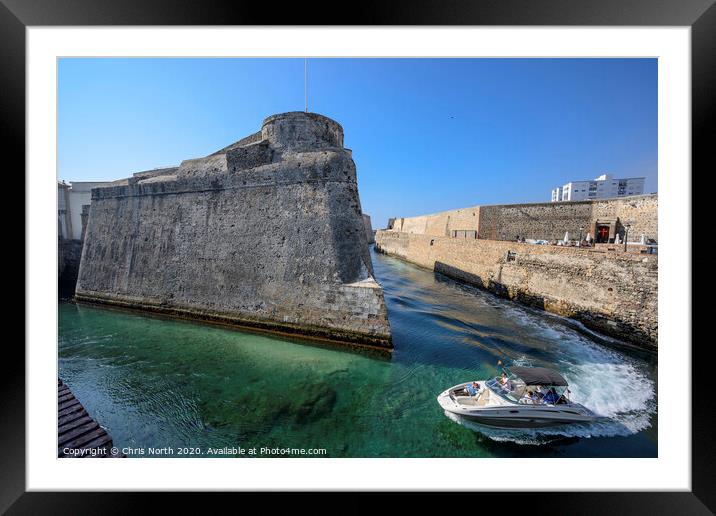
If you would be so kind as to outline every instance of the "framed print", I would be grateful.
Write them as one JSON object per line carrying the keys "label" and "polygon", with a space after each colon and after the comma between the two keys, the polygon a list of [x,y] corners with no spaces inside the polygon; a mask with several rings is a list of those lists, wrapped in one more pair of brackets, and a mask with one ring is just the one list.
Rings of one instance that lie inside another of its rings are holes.
{"label": "framed print", "polygon": [[269,14],[255,4],[94,4],[2,1],[3,140],[25,174],[26,349],[5,364],[3,511],[81,513],[101,504],[121,513],[133,503],[129,491],[445,491],[513,496],[517,506],[548,510],[558,495],[564,512],[707,513],[714,508],[708,359],[691,337],[708,301],[698,301],[692,278],[705,259],[692,243],[709,240],[705,228],[710,176],[711,146],[716,10],[709,1],[652,5],[476,2],[362,5],[341,22],[292,5]]}

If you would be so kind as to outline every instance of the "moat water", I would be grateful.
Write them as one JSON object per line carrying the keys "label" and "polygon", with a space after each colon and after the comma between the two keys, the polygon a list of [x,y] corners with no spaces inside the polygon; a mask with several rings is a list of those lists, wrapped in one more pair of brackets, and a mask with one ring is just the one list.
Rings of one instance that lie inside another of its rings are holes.
{"label": "moat water", "polygon": [[[59,373],[94,418],[109,430],[117,447],[140,449],[171,447],[173,456],[183,447],[207,448],[323,448],[329,457],[467,457],[498,456],[657,457],[657,359],[607,348],[553,315],[527,309],[388,256],[372,253],[375,275],[384,288],[395,349],[389,360],[364,353],[298,343],[229,329],[65,303],[59,305]],[[496,430],[449,420],[436,402],[436,395],[454,384],[498,374],[498,363],[554,367],[568,379],[573,398],[608,418],[596,424],[539,431]]]}

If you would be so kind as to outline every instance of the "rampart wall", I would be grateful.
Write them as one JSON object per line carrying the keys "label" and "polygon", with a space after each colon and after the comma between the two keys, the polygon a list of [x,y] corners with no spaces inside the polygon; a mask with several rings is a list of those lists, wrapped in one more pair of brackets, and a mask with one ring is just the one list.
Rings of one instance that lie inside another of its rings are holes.
{"label": "rampart wall", "polygon": [[80,263],[82,247],[82,241],[77,239],[60,239],[58,242],[58,295],[59,299],[70,299],[74,296],[78,275]]}
{"label": "rampart wall", "polygon": [[94,190],[76,293],[78,301],[101,303],[337,341],[391,348],[390,330],[381,287],[374,281],[357,187],[355,165],[343,143],[342,127],[332,120],[315,114],[288,113],[266,118],[259,138],[254,135],[207,157],[183,162],[179,168],[131,178],[127,184]]}
{"label": "rampart wall", "polygon": [[369,215],[365,214],[362,215],[363,219],[366,233],[366,238],[369,245],[375,242],[374,237],[374,232],[372,228],[371,219]]}
{"label": "rampart wall", "polygon": [[630,224],[628,237],[630,241],[639,241],[641,235],[658,242],[658,195],[645,195],[593,201],[561,202],[476,206],[415,217],[396,218],[392,225],[395,231],[436,236],[454,236],[454,232],[473,232],[477,238],[495,240],[514,240],[518,237],[529,239],[562,240],[567,232],[572,239],[577,239],[579,234],[595,236],[596,226],[601,223],[612,226],[611,240],[618,234],[623,241],[626,223]]}

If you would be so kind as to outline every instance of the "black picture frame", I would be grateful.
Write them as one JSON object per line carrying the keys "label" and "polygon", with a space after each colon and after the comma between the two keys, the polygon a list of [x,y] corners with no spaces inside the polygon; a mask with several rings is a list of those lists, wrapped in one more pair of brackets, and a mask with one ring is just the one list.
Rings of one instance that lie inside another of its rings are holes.
{"label": "black picture frame", "polygon": [[[366,1],[347,4],[320,2],[267,3],[236,1],[143,0],[0,0],[0,140],[4,148],[5,163],[13,163],[13,171],[25,170],[25,30],[27,26],[140,25],[462,25],[691,26],[692,50],[692,182],[699,187],[692,189],[692,236],[709,234],[708,207],[715,176],[713,107],[716,93],[716,7],[713,0],[407,0]],[[715,407],[708,355],[710,339],[692,345],[692,393],[699,398],[692,401],[692,492],[625,492],[480,494],[477,510],[508,495],[510,511],[529,510],[531,514],[709,514],[716,509],[714,440],[709,423]],[[180,504],[184,513],[207,506],[182,494],[116,493],[26,493],[25,483],[25,353],[16,341],[8,341],[2,371],[3,393],[0,399],[0,510],[13,514],[120,514],[144,509],[150,498],[161,497],[163,503]],[[709,320],[709,303],[698,303],[699,292],[713,292],[707,266],[713,270],[713,254],[692,250],[692,278],[697,270],[704,273],[691,301],[692,311],[692,335]],[[378,502],[374,493],[366,496],[351,495],[352,500],[341,500],[342,510],[372,510]],[[272,496],[272,502],[295,506],[303,496]],[[254,494],[243,494],[246,510],[257,502]],[[662,343],[688,349],[689,342]],[[410,496],[411,502],[422,505],[422,496]],[[320,505],[331,506],[331,496]]]}

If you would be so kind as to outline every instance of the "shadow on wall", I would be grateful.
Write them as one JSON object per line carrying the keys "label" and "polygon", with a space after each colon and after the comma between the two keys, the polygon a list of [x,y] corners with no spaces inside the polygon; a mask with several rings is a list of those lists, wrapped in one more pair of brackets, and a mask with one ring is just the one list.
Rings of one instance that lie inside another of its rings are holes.
{"label": "shadow on wall", "polygon": [[486,282],[478,275],[467,272],[455,267],[439,261],[435,261],[433,269],[436,273],[438,273],[454,279],[460,280],[473,285],[484,288],[488,288],[488,282]]}
{"label": "shadow on wall", "polygon": [[[656,351],[657,347],[643,330],[626,320],[611,320],[606,317],[596,313],[578,309],[574,305],[558,300],[549,298],[516,288],[510,288],[502,283],[491,280],[486,281],[481,277],[436,260],[434,264],[434,273],[442,275],[488,291],[499,297],[509,299],[523,305],[572,319],[580,323],[589,330],[612,336],[622,342],[602,339],[599,335],[594,336],[603,344],[626,349],[637,349],[643,351]],[[586,333],[584,329],[571,325],[573,329]]]}
{"label": "shadow on wall", "polygon": [[78,276],[82,247],[82,240],[58,240],[58,299],[65,300],[71,299],[74,295]]}
{"label": "shadow on wall", "polygon": [[535,295],[509,288],[498,281],[491,280],[485,280],[478,275],[470,273],[442,262],[436,261],[434,264],[434,271],[450,278],[458,280],[487,290],[500,297],[506,298],[543,310],[548,310],[548,303],[544,297]]}

